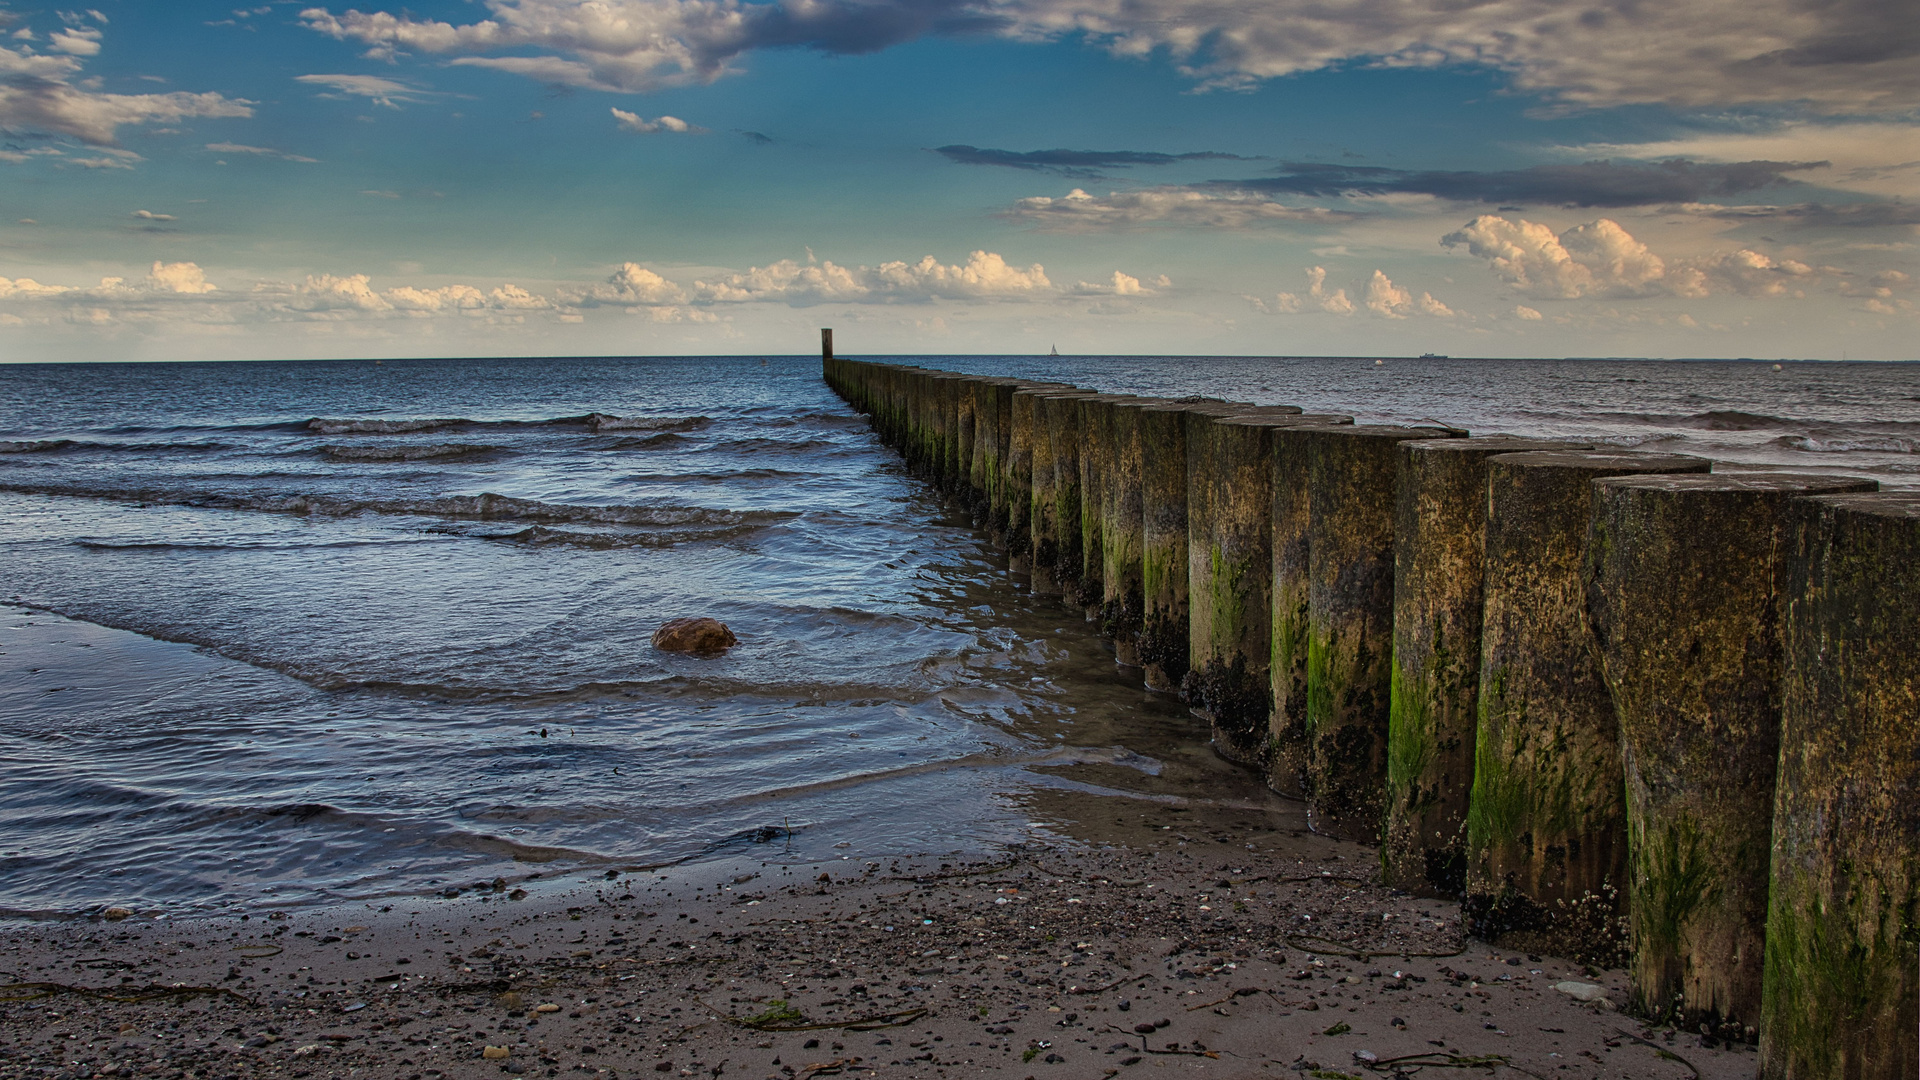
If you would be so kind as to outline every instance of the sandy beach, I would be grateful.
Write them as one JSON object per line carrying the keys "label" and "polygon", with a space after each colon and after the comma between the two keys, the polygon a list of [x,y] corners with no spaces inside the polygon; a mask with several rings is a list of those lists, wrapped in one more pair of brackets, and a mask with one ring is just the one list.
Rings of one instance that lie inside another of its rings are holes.
{"label": "sandy beach", "polygon": [[1624,975],[1463,940],[1456,907],[1375,887],[1373,849],[1316,838],[1284,812],[1239,810],[1183,800],[1156,804],[1052,791],[1028,809],[1069,821],[1051,837],[991,857],[785,862],[778,833],[731,858],[677,867],[515,882],[392,902],[179,921],[149,910],[114,919],[14,925],[2,936],[12,988],[0,988],[0,1074],[8,1077],[319,1078],[476,1078],[498,1076],[907,1077],[1098,1077],[1146,1075],[1361,1077],[1418,1073],[1598,1078],[1753,1077],[1757,1053],[1639,1024],[1624,1013]]}

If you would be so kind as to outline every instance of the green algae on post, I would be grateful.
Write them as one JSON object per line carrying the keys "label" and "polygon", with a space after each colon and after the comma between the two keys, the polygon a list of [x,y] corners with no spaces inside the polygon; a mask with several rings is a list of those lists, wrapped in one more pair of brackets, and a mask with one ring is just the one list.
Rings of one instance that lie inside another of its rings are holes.
{"label": "green algae on post", "polygon": [[1190,654],[1193,662],[1182,689],[1212,720],[1215,749],[1229,760],[1264,766],[1273,700],[1270,675],[1271,626],[1273,441],[1276,432],[1292,426],[1332,423],[1338,418],[1300,415],[1297,410],[1252,408],[1222,416],[1188,414]]}
{"label": "green algae on post", "polygon": [[1129,667],[1142,665],[1139,645],[1144,617],[1145,481],[1142,445],[1142,411],[1148,407],[1165,404],[1164,399],[1130,398],[1113,402],[1105,430],[1106,446],[1103,452],[1107,465],[1101,483],[1101,572],[1102,592],[1099,616],[1102,632],[1113,641],[1116,662]]}
{"label": "green algae on post", "polygon": [[1789,502],[1797,495],[1874,491],[1874,481],[1798,474],[1735,473],[1614,478],[1597,481],[1584,571],[1591,625],[1621,728],[1629,831],[1631,963],[1636,1006],[1649,1017],[1732,1039],[1745,1038],[1760,1024],[1763,942],[1780,719],[1778,610]]}
{"label": "green algae on post", "polygon": [[1376,842],[1380,834],[1387,767],[1390,667],[1393,632],[1394,516],[1397,444],[1407,440],[1445,438],[1448,428],[1347,424],[1302,433],[1308,452],[1308,533],[1307,708],[1309,821],[1316,832],[1358,842]]}
{"label": "green algae on post", "polygon": [[1188,571],[1189,505],[1186,460],[1186,413],[1193,407],[1189,402],[1140,407],[1137,423],[1140,450],[1141,540],[1141,607],[1138,654],[1145,684],[1153,690],[1177,691],[1189,670],[1189,620]]}
{"label": "green algae on post", "polygon": [[1460,899],[1465,889],[1465,824],[1471,787],[1481,639],[1482,547],[1486,513],[1486,460],[1493,454],[1543,449],[1584,449],[1586,444],[1500,436],[1404,442],[1398,444],[1396,475],[1394,597],[1386,808],[1380,848],[1384,879],[1393,886],[1421,895]]}
{"label": "green algae on post", "polygon": [[1706,472],[1710,462],[1693,456],[1575,451],[1538,451],[1498,455],[1488,459],[1488,516],[1485,530],[1484,605],[1473,784],[1467,822],[1469,854],[1465,915],[1475,934],[1613,967],[1625,958],[1626,817],[1618,722],[1592,646],[1580,573],[1593,502],[1592,480],[1623,474]]}
{"label": "green algae on post", "polygon": [[1762,1075],[1769,1080],[1845,1080],[1916,1075],[1915,1017],[1920,1008],[1915,946],[1920,943],[1920,509],[1920,495],[1905,492],[1818,496],[1793,502],[1782,610],[1782,728],[1774,817],[1761,1031]]}

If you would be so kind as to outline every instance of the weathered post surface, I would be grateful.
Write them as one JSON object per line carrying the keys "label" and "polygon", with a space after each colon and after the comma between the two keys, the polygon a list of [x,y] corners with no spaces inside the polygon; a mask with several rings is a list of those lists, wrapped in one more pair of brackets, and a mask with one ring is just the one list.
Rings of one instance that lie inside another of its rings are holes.
{"label": "weathered post surface", "polygon": [[[1307,797],[1311,758],[1308,719],[1308,628],[1310,609],[1309,525],[1311,520],[1308,489],[1311,451],[1317,425],[1303,425],[1275,432],[1272,458],[1270,655],[1268,668],[1273,706],[1265,764],[1268,787],[1290,797]],[[1351,423],[1351,418],[1335,418],[1337,422]]]}
{"label": "weathered post surface", "polygon": [[1386,816],[1381,845],[1383,875],[1388,885],[1422,895],[1459,899],[1465,892],[1465,824],[1472,781],[1481,644],[1482,550],[1486,517],[1487,459],[1495,454],[1534,450],[1585,449],[1587,444],[1500,436],[1403,442],[1398,445],[1394,537],[1393,661],[1390,710]]}
{"label": "weathered post surface", "polygon": [[1080,486],[1080,563],[1076,571],[1076,586],[1072,600],[1090,620],[1099,620],[1105,596],[1105,529],[1112,474],[1114,470],[1113,419],[1117,405],[1133,400],[1129,395],[1101,394],[1081,399],[1078,403]]}
{"label": "weathered post surface", "polygon": [[829,328],[821,328],[821,335],[822,357],[824,363],[830,364],[835,360],[833,348],[833,330]]}
{"label": "weathered post surface", "polygon": [[978,381],[976,377],[960,375],[949,376],[950,403],[948,407],[952,426],[948,459],[948,490],[963,503],[968,502],[975,433],[974,401],[973,392]]}
{"label": "weathered post surface", "polygon": [[1307,719],[1309,746],[1308,820],[1315,832],[1364,843],[1377,842],[1383,817],[1388,748],[1390,674],[1393,636],[1394,520],[1398,445],[1403,441],[1445,438],[1457,433],[1438,427],[1349,424],[1302,431],[1308,450],[1308,532]]}
{"label": "weathered post surface", "polygon": [[1078,399],[1091,395],[1087,391],[1044,391],[1035,395],[1033,432],[1031,525],[1032,549],[1030,572],[1032,592],[1042,595],[1062,595],[1075,584],[1080,561],[1079,542],[1080,489]]}
{"label": "weathered post surface", "polygon": [[1250,410],[1217,417],[1190,411],[1187,425],[1188,523],[1189,670],[1181,686],[1189,701],[1211,720],[1215,750],[1230,761],[1264,764],[1273,699],[1269,671],[1271,652],[1272,497],[1274,432],[1294,425],[1327,423],[1331,418]]}
{"label": "weathered post surface", "polygon": [[1916,939],[1920,934],[1920,683],[1920,493],[1825,495],[1793,503],[1783,607],[1783,677],[1781,747],[1774,814],[1761,1039],[1762,1075],[1769,1080],[1906,1080],[1917,1073],[1915,1017],[1920,1013],[1920,979],[1916,972]]}
{"label": "weathered post surface", "polygon": [[[1035,413],[1038,395],[1046,391],[1042,388],[1019,388],[1010,397],[1008,447],[1003,484],[1006,493],[1008,520],[1005,540],[1011,573],[1031,573],[1033,554],[1032,529],[1034,473],[1033,469],[1036,432]],[[1044,441],[1043,429],[1039,437]]]}
{"label": "weathered post surface", "polygon": [[1779,605],[1789,502],[1797,495],[1873,491],[1874,481],[1798,474],[1733,473],[1613,478],[1597,481],[1584,572],[1593,637],[1617,712],[1625,770],[1633,988],[1638,1008],[1654,1019],[1741,1039],[1760,1023],[1763,942],[1780,719]]}
{"label": "weathered post surface", "polygon": [[1189,669],[1188,539],[1189,521],[1186,424],[1194,402],[1141,407],[1137,423],[1141,450],[1142,547],[1141,558],[1142,611],[1138,655],[1147,687],[1164,692],[1178,691]]}
{"label": "weathered post surface", "polygon": [[1612,475],[1705,472],[1710,462],[1693,456],[1572,451],[1540,451],[1498,455],[1488,460],[1488,516],[1485,533],[1484,610],[1474,780],[1468,816],[1469,868],[1465,917],[1475,935],[1614,967],[1624,960],[1625,816],[1618,722],[1591,643],[1580,569],[1593,505],[1592,480]]}
{"label": "weathered post surface", "polygon": [[1144,615],[1145,476],[1141,426],[1143,409],[1167,404],[1166,399],[1129,397],[1112,402],[1105,419],[1103,456],[1105,463],[1101,485],[1101,595],[1098,615],[1102,631],[1113,642],[1117,664],[1140,667],[1139,641]]}

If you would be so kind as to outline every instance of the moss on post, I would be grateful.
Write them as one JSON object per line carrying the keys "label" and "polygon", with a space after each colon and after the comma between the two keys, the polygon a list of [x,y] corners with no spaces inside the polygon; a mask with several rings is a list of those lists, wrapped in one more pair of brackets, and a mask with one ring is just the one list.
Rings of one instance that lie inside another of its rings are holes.
{"label": "moss on post", "polygon": [[1633,987],[1639,1010],[1658,1020],[1736,1040],[1756,1030],[1760,1020],[1763,945],[1780,715],[1779,605],[1789,502],[1797,495],[1872,491],[1873,481],[1797,474],[1736,473],[1614,478],[1597,481],[1584,572],[1591,626],[1620,725],[1626,782]]}
{"label": "moss on post", "polygon": [[1626,837],[1618,722],[1592,646],[1580,566],[1593,505],[1592,480],[1614,475],[1706,472],[1709,462],[1692,456],[1575,451],[1543,451],[1497,455],[1488,460],[1488,516],[1485,533],[1484,608],[1473,787],[1468,814],[1469,864],[1465,916],[1476,935],[1615,967],[1625,959]]}
{"label": "moss on post", "polygon": [[1486,460],[1494,454],[1534,450],[1585,448],[1585,444],[1498,436],[1400,442],[1397,452],[1394,545],[1393,657],[1390,690],[1386,814],[1381,844],[1382,873],[1387,884],[1418,894],[1458,899],[1464,894],[1466,869],[1465,824],[1473,775],[1473,753],[1481,646],[1482,548],[1486,516]]}
{"label": "moss on post", "polygon": [[1127,666],[1141,666],[1139,641],[1145,613],[1143,555],[1145,546],[1145,471],[1143,459],[1142,410],[1167,404],[1164,399],[1131,397],[1113,402],[1107,417],[1101,497],[1101,603],[1099,616],[1102,632],[1113,641],[1116,663]]}
{"label": "moss on post", "polygon": [[1920,493],[1822,495],[1792,504],[1782,622],[1783,658],[1781,750],[1775,800],[1761,1035],[1762,1075],[1769,1080],[1846,1080],[1916,1075],[1915,1018],[1920,1006],[1915,950],[1920,940],[1920,680]]}
{"label": "moss on post", "polygon": [[1322,423],[1326,418],[1250,410],[1222,416],[1188,414],[1189,538],[1189,649],[1192,666],[1181,686],[1189,701],[1210,718],[1216,751],[1230,760],[1264,767],[1273,699],[1270,676],[1274,433],[1291,425]]}
{"label": "moss on post", "polygon": [[1307,696],[1309,825],[1318,833],[1365,843],[1377,842],[1383,818],[1387,771],[1394,576],[1394,508],[1398,443],[1449,437],[1447,428],[1351,424],[1301,432],[1308,450],[1308,545]]}

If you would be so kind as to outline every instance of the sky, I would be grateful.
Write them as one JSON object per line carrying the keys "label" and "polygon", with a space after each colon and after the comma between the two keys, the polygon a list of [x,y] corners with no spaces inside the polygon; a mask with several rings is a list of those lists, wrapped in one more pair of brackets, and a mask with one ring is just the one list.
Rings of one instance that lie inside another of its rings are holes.
{"label": "sky", "polygon": [[1920,24],[1907,0],[458,0],[343,5],[104,1],[73,10],[0,0],[0,362],[498,355],[805,354],[830,325],[841,353],[972,353],[1730,357],[1895,360],[1920,358]]}

